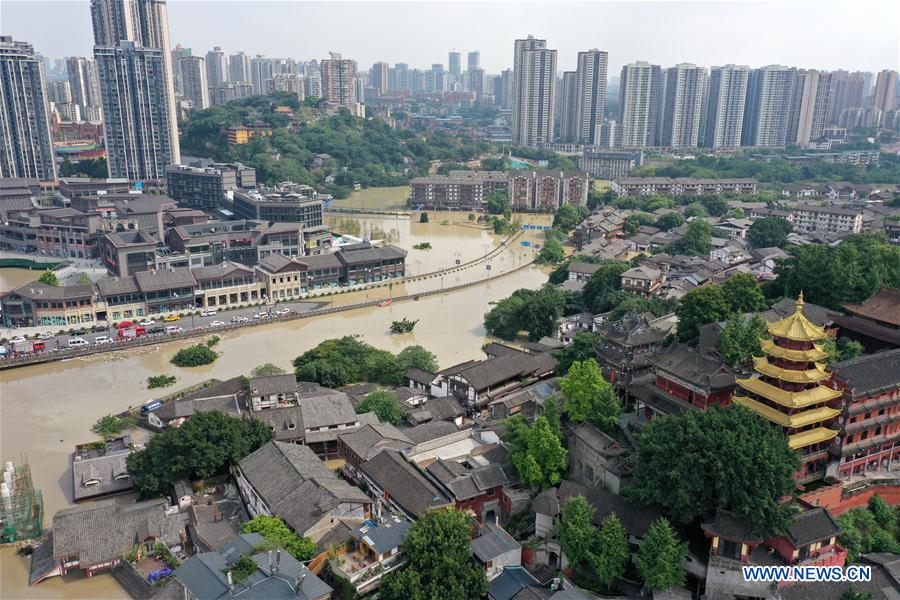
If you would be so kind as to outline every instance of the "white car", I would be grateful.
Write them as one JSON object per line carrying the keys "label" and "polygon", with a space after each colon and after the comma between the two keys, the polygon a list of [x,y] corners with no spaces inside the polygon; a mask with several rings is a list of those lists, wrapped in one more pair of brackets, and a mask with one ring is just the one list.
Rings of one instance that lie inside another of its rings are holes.
{"label": "white car", "polygon": [[10,339],[10,343],[16,344],[26,342],[25,338],[21,336],[15,336]]}
{"label": "white car", "polygon": [[232,317],[232,322],[237,323],[244,323],[249,321],[249,318],[245,316],[236,316]]}
{"label": "white car", "polygon": [[253,319],[266,319],[269,317],[269,313],[262,312],[254,315]]}
{"label": "white car", "polygon": [[226,323],[220,320],[215,320],[209,324],[209,327],[221,327],[226,325]]}
{"label": "white car", "polygon": [[170,326],[166,326],[165,331],[167,334],[172,334],[181,333],[185,330],[179,326],[169,325]]}
{"label": "white car", "polygon": [[74,347],[85,346],[89,345],[85,339],[78,337],[70,338],[68,342],[68,347]]}
{"label": "white car", "polygon": [[102,335],[94,338],[94,345],[100,345],[109,344],[113,342],[112,338],[106,335]]}
{"label": "white car", "polygon": [[206,309],[208,310],[204,310],[201,314],[202,317],[216,316],[218,312],[214,309]]}
{"label": "white car", "polygon": [[46,340],[51,339],[55,337],[53,333],[49,332],[43,332],[38,335],[38,338],[42,340]]}
{"label": "white car", "polygon": [[152,319],[147,319],[140,322],[140,325],[146,327],[152,326],[156,324],[156,321]]}

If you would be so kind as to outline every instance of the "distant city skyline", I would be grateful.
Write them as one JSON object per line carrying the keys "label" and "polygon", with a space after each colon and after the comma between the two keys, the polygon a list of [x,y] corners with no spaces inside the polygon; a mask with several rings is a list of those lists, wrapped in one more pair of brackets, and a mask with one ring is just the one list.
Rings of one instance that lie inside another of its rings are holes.
{"label": "distant city skyline", "polygon": [[[564,2],[487,3],[447,2],[274,2],[169,0],[170,44],[182,44],[201,57],[218,45],[228,54],[239,52],[305,60],[326,58],[331,50],[357,61],[362,70],[379,61],[409,63],[412,67],[425,68],[437,62],[447,66],[449,51],[480,51],[480,67],[496,75],[513,64],[512,41],[533,34],[559,52],[558,71],[575,70],[578,52],[594,47],[609,53],[609,76],[617,76],[623,64],[641,60],[667,67],[685,61],[708,67],[733,63],[757,67],[772,64],[827,70],[897,70],[900,62],[900,35],[896,26],[900,13],[897,3],[889,0],[866,0],[859,2],[604,2],[586,3]],[[92,55],[93,39],[88,1],[0,0],[3,34],[32,44],[37,52],[50,58]],[[343,34],[336,35],[336,23],[341,25]]]}

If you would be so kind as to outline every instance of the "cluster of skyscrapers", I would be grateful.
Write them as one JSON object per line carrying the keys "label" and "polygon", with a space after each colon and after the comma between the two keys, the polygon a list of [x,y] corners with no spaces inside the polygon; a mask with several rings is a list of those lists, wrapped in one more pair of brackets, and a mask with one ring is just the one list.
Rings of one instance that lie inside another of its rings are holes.
{"label": "cluster of skyscrapers", "polygon": [[557,72],[557,51],[533,36],[514,41],[513,67],[491,76],[482,68],[479,51],[461,52],[449,51],[447,70],[442,63],[420,71],[404,63],[375,62],[368,71],[360,71],[355,61],[332,52],[327,59],[306,61],[225,52],[219,46],[198,57],[190,48],[170,47],[166,0],[90,0],[94,37],[93,57],[69,57],[53,66],[54,79],[45,78],[43,60],[28,43],[0,37],[0,176],[56,178],[50,118],[103,123],[110,177],[138,180],[163,180],[166,166],[180,163],[178,120],[185,110],[220,104],[239,98],[280,91],[320,99],[322,109],[344,109],[364,117],[366,101],[412,95],[460,104],[471,102],[498,107],[510,126],[510,140],[517,145],[536,147],[558,143],[607,148],[779,147],[814,143],[828,126],[898,128],[898,72],[887,70],[877,73],[826,71],[771,65],[753,69],[739,64],[707,68],[684,62],[667,68],[645,62],[626,63],[618,79],[618,107],[607,111],[608,53],[594,48],[578,53],[575,71]]}

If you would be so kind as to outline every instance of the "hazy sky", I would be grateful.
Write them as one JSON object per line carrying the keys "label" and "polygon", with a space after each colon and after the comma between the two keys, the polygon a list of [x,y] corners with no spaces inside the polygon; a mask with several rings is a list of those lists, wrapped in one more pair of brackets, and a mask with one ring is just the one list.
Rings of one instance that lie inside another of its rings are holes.
{"label": "hazy sky", "polygon": [[[200,55],[218,44],[229,54],[240,49],[252,54],[301,59],[322,58],[331,50],[358,61],[361,69],[376,61],[405,62],[420,69],[439,62],[446,66],[448,50],[480,50],[482,65],[491,74],[511,66],[513,40],[531,33],[559,51],[559,70],[574,70],[577,51],[598,48],[609,52],[610,75],[616,75],[624,63],[642,59],[667,66],[688,61],[706,66],[733,63],[757,66],[775,63],[807,68],[864,70],[897,69],[900,58],[900,2],[893,0],[794,1],[733,2],[729,1],[659,2],[346,2],[169,0],[170,35],[173,46],[179,43]],[[92,36],[88,0],[49,1],[35,0],[0,0],[0,32],[32,43],[38,52],[53,57],[91,54]]]}

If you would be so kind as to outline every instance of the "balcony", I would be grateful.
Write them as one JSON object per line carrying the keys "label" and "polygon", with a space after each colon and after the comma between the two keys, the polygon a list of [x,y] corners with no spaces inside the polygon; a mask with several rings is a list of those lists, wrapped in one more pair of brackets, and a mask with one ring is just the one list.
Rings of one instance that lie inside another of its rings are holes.
{"label": "balcony", "polygon": [[400,553],[380,561],[370,553],[360,550],[352,550],[338,555],[331,560],[332,568],[348,579],[359,592],[372,588],[374,583],[386,574],[391,572],[406,564],[406,560]]}

